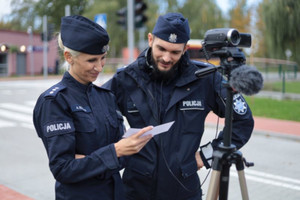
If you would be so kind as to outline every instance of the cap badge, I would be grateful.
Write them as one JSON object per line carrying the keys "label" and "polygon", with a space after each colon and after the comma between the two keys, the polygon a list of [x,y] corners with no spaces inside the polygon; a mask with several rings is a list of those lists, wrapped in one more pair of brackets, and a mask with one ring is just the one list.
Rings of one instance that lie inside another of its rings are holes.
{"label": "cap badge", "polygon": [[105,45],[104,47],[103,45],[102,52],[104,53],[108,51],[109,49],[109,45]]}
{"label": "cap badge", "polygon": [[177,40],[177,35],[173,33],[171,34],[170,34],[169,38],[169,42],[175,43]]}

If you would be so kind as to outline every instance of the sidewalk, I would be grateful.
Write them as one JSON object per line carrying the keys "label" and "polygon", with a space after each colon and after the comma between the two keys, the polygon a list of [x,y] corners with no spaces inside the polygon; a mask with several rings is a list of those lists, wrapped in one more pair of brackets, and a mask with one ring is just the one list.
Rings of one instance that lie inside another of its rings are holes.
{"label": "sidewalk", "polygon": [[[259,134],[264,134],[268,136],[273,136],[287,138],[293,138],[299,140],[300,140],[300,122],[291,121],[274,119],[261,117],[254,117],[255,124],[253,132]],[[217,122],[218,118],[217,116],[213,114],[209,114],[207,118],[206,119],[206,123],[207,123],[214,126]],[[220,117],[219,121],[220,125],[224,126],[224,120],[223,118],[221,119]]]}

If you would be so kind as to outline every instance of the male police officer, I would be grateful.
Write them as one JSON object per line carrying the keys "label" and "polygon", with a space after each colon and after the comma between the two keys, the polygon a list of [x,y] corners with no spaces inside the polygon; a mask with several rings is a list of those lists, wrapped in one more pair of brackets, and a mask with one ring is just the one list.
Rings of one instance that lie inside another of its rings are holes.
{"label": "male police officer", "polygon": [[[119,108],[128,121],[131,127],[139,128],[148,125],[157,125],[172,121],[176,121],[170,130],[153,138],[141,152],[129,158],[123,177],[123,181],[126,186],[126,198],[133,200],[180,200],[201,199],[202,194],[197,169],[203,166],[202,160],[197,152],[204,129],[204,122],[208,113],[212,111],[221,117],[225,115],[225,99],[226,89],[221,85],[222,79],[221,75],[217,72],[200,79],[196,78],[194,74],[198,68],[190,61],[186,52],[187,48],[186,44],[190,37],[190,32],[188,20],[178,13],[170,13],[159,17],[152,33],[148,34],[149,48],[140,54],[136,61],[117,73],[105,86],[111,89],[116,95]],[[250,109],[241,95],[237,95],[235,99],[242,105],[244,109],[234,108],[232,141],[239,149],[247,142],[252,132],[254,123]],[[222,141],[222,132],[213,142],[214,147]]]}

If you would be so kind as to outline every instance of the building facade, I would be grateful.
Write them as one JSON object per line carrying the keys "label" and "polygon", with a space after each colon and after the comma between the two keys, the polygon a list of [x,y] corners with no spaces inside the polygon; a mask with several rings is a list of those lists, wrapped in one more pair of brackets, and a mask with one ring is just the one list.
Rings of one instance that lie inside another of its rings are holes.
{"label": "building facade", "polygon": [[[40,34],[32,34],[25,32],[6,30],[0,30],[0,77],[9,76],[38,75],[43,74],[44,67],[43,66],[44,61],[43,50],[43,42],[41,38]],[[54,38],[48,42],[48,46],[47,57],[47,69],[48,73],[56,73],[59,57],[57,40]]]}

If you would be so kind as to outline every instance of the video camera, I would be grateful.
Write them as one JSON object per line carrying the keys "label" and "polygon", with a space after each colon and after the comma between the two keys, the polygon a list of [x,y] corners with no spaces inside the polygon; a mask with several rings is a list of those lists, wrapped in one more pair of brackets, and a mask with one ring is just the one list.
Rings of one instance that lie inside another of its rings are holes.
{"label": "video camera", "polygon": [[221,28],[219,29],[214,29],[208,30],[205,34],[204,41],[206,44],[206,48],[211,48],[232,47],[251,47],[251,34],[245,33],[239,33],[236,29],[230,28]]}
{"label": "video camera", "polygon": [[205,34],[204,40],[202,44],[203,48],[202,51],[203,51],[205,55],[207,60],[209,60],[211,56],[216,56],[221,58],[226,58],[231,57],[240,61],[241,62],[245,61],[245,57],[242,51],[237,47],[243,47],[247,48],[251,47],[252,40],[251,38],[251,34],[245,33],[239,33],[236,29],[230,28],[220,28],[218,29],[214,29],[208,30]]}

